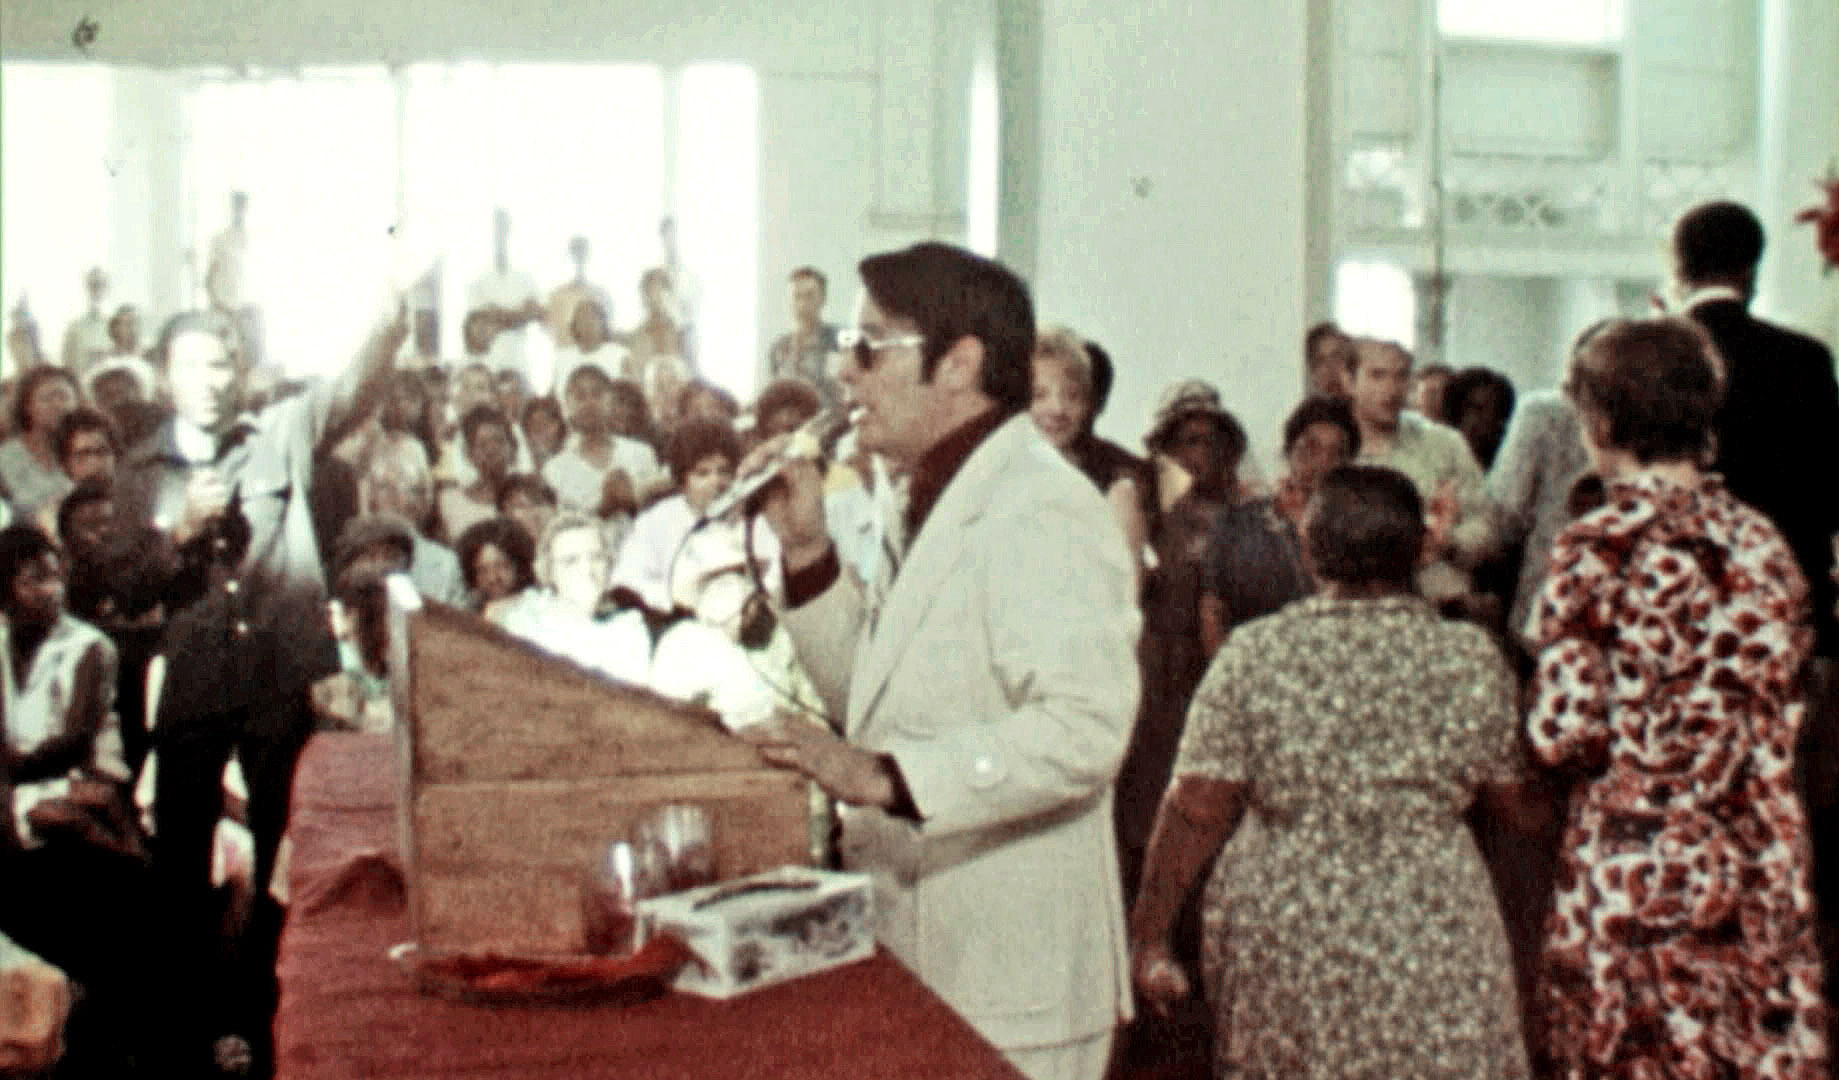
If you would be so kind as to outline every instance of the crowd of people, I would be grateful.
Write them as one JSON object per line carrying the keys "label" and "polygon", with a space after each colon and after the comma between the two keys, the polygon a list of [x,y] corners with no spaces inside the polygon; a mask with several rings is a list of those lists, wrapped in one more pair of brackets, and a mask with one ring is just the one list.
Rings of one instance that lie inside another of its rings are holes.
{"label": "crowd of people", "polygon": [[[103,318],[104,277],[59,360],[38,356],[11,380],[0,460],[1,529],[0,957],[24,948],[82,986],[57,1076],[265,1071],[291,771],[312,731],[392,727],[382,611],[392,576],[586,669],[710,707],[764,755],[814,782],[813,859],[875,874],[878,937],[1031,1078],[1184,1063],[1230,1077],[1817,1077],[1828,1070],[1834,926],[1839,500],[1822,477],[1839,465],[1839,396],[1829,352],[1747,314],[1763,233],[1747,209],[1716,202],[1682,216],[1673,233],[1674,314],[1604,320],[1578,334],[1560,386],[1521,392],[1493,369],[1419,367],[1406,347],[1320,325],[1303,342],[1304,393],[1281,428],[1282,471],[1261,482],[1224,382],[1187,378],[1166,389],[1138,453],[1096,434],[1111,387],[1131,366],[1067,326],[1038,327],[1026,286],[999,264],[938,243],[866,258],[853,326],[825,322],[826,276],[806,266],[788,276],[794,328],[771,345],[753,402],[699,378],[670,265],[646,274],[646,319],[616,334],[604,294],[579,275],[543,300],[502,258],[468,299],[463,358],[441,362],[421,314],[396,297],[350,364],[331,380],[262,380],[244,345],[260,319],[227,302],[172,317],[143,356],[132,317]],[[550,336],[554,383],[534,388],[518,357],[529,334]],[[781,475],[742,511],[717,513],[731,485],[768,469]],[[812,433],[843,406],[854,420],[839,442]]]}

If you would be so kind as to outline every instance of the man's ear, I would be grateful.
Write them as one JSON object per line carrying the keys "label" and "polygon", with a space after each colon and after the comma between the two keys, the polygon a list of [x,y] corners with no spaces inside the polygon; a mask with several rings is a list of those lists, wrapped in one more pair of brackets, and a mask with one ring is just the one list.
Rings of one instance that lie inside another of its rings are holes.
{"label": "man's ear", "polygon": [[981,340],[973,336],[965,335],[956,340],[940,358],[933,377],[940,387],[955,392],[976,392],[982,389],[982,369],[985,358],[984,348]]}

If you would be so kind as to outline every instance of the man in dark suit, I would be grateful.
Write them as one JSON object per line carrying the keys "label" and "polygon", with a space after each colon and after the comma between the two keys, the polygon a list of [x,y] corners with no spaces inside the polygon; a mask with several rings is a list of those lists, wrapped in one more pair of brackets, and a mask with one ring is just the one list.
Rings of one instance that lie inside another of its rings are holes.
{"label": "man in dark suit", "polygon": [[1839,655],[1839,625],[1835,625],[1832,540],[1839,524],[1839,393],[1832,354],[1815,339],[1757,319],[1747,312],[1764,243],[1762,226],[1747,208],[1727,201],[1698,205],[1678,220],[1671,238],[1681,309],[1707,330],[1726,362],[1728,383],[1718,427],[1717,467],[1732,494],[1769,516],[1793,548],[1811,588],[1818,642],[1815,654],[1829,659]]}
{"label": "man in dark suit", "polygon": [[1728,387],[1718,425],[1717,465],[1731,493],[1768,516],[1789,542],[1810,585],[1816,644],[1807,675],[1808,709],[1797,760],[1815,845],[1816,891],[1824,928],[1829,984],[1839,979],[1839,823],[1839,664],[1839,621],[1835,614],[1834,545],[1839,529],[1839,394],[1833,355],[1817,340],[1755,318],[1747,311],[1764,245],[1763,227],[1747,208],[1732,202],[1712,202],[1690,209],[1674,225],[1672,248],[1680,308],[1708,331],[1726,362]]}

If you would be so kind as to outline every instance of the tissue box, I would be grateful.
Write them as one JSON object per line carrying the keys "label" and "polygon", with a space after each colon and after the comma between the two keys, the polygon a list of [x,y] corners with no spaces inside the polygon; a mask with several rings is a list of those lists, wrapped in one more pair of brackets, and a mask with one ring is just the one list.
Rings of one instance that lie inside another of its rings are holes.
{"label": "tissue box", "polygon": [[789,867],[639,902],[638,919],[645,935],[666,932],[679,936],[694,955],[675,981],[676,990],[719,1000],[869,957],[874,951],[871,886],[867,875]]}

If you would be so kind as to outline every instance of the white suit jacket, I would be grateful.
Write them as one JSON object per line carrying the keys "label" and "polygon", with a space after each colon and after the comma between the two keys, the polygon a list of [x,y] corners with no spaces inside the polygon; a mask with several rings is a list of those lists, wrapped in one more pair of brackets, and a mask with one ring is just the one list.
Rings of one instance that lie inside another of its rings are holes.
{"label": "white suit jacket", "polygon": [[846,703],[846,735],[856,746],[893,755],[924,819],[916,824],[870,809],[844,808],[842,844],[845,865],[874,875],[879,939],[995,1045],[1008,1049],[1051,1045],[1107,1031],[1130,1013],[1127,953],[1112,818],[1113,781],[1130,737],[1140,683],[1134,650],[1139,625],[1124,537],[1100,494],[1020,415],[1003,424],[976,449],[944,490],[889,587],[864,586],[846,571],[826,592],[787,614],[785,623],[826,702]]}

